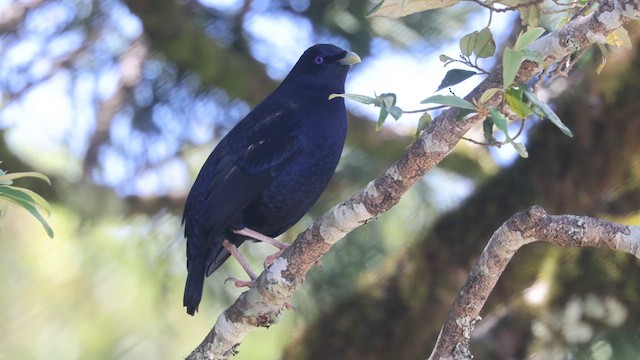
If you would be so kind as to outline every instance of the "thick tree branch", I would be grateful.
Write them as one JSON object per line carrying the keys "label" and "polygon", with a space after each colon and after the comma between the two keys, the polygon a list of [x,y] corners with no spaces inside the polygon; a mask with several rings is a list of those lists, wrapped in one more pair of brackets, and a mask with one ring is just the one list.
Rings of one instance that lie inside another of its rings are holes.
{"label": "thick tree branch", "polygon": [[[311,266],[338,241],[351,231],[394,206],[413,184],[449,154],[460,139],[472,126],[484,118],[477,114],[456,120],[457,109],[449,109],[434,120],[423,133],[387,171],[349,199],[329,210],[308,229],[299,235],[293,245],[286,249],[273,265],[263,272],[250,290],[242,294],[234,304],[220,315],[215,326],[188,359],[224,359],[235,353],[235,349],[246,333],[258,326],[268,326],[275,323],[285,303],[301,283]],[[582,39],[601,39],[621,25],[631,20],[640,18],[639,4],[635,1],[604,1],[598,9],[585,18],[577,18],[566,24],[561,31],[551,33],[535,42],[531,46],[542,46],[538,43],[559,44],[552,54],[543,53],[548,63],[592,43],[583,43]],[[479,97],[485,90],[494,87],[501,87],[502,81],[501,68],[497,68],[475,89],[467,96],[468,100]],[[525,61],[518,74],[519,81],[527,81],[543,70],[543,65]],[[597,36],[587,36],[580,31],[599,34]],[[612,18],[618,19],[617,26],[612,26]],[[592,24],[593,28],[584,28],[583,23]],[[606,23],[600,22],[600,18],[608,19]]]}
{"label": "thick tree branch", "polygon": [[594,247],[625,251],[640,258],[640,227],[627,226],[590,217],[569,215],[549,216],[542,207],[536,205],[511,217],[494,233],[456,299],[429,360],[450,360],[470,357],[469,342],[474,323],[480,319],[479,314],[501,275],[518,249],[527,244],[538,241],[543,241],[566,247]]}

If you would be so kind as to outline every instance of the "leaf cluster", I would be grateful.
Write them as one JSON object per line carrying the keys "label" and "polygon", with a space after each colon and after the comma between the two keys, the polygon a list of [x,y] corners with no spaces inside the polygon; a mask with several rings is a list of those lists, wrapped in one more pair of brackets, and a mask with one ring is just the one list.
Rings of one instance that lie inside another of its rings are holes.
{"label": "leaf cluster", "polygon": [[21,172],[8,174],[4,170],[0,169],[0,200],[5,200],[0,202],[0,218],[6,214],[8,202],[13,203],[25,209],[41,223],[49,237],[53,238],[54,234],[52,229],[38,209],[42,210],[49,216],[51,212],[51,208],[49,204],[43,197],[31,190],[13,185],[13,180],[30,177],[40,179],[46,181],[50,186],[50,181],[48,177],[38,172]]}

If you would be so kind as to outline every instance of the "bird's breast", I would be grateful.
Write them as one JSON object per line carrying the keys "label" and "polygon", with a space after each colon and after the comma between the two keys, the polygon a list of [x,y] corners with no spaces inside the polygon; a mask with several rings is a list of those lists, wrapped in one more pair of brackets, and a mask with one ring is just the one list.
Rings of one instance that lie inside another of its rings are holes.
{"label": "bird's breast", "polygon": [[330,134],[321,132],[316,134],[305,132],[306,139],[301,139],[302,146],[292,161],[285,168],[280,169],[269,186],[262,193],[247,209],[244,218],[245,225],[270,236],[278,236],[300,220],[316,202],[328,184],[334,172],[340,158],[344,144],[346,133],[346,129],[334,129],[338,131]]}

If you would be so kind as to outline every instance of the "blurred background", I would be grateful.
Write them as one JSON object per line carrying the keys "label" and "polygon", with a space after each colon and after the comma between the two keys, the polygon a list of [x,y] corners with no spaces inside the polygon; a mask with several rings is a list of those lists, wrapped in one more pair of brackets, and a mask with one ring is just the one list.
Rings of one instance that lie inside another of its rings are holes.
{"label": "blurred background", "polygon": [[[364,16],[376,1],[242,0],[73,1],[0,1],[0,168],[11,173],[36,170],[50,177],[52,186],[38,179],[16,180],[16,184],[36,191],[50,202],[53,210],[47,220],[56,234],[51,240],[37,220],[21,207],[9,205],[0,226],[0,359],[174,359],[187,356],[242,290],[223,283],[225,278],[244,274],[231,260],[207,280],[199,314],[190,318],[181,305],[186,271],[181,219],[183,203],[198,170],[219,139],[278,84],[308,46],[326,41],[357,52],[364,60],[350,72],[346,92],[370,95],[393,91],[404,110],[421,109],[419,101],[433,94],[446,71],[437,56],[459,57],[458,38],[488,25],[489,11],[471,3],[396,19]],[[601,52],[589,50],[569,77],[548,82],[541,92],[576,136],[571,140],[545,121],[529,120],[524,137],[531,157],[521,160],[510,148],[487,148],[465,142],[411,190],[395,208],[349,235],[322,259],[325,270],[312,269],[301,291],[292,299],[297,311],[286,311],[278,325],[251,333],[239,348],[237,359],[422,359],[428,355],[455,294],[493,231],[512,214],[538,202],[550,212],[593,215],[628,224],[640,224],[640,136],[639,105],[640,60],[635,49],[611,49],[603,73],[596,75]],[[559,248],[537,243],[519,252],[486,306],[472,349],[479,359],[637,359],[640,349],[640,262],[631,256],[604,250]],[[313,211],[282,237],[288,242],[328,208],[351,195],[389,166],[412,140],[420,113],[388,121],[381,131],[375,132],[376,109],[347,101],[350,117],[348,142],[333,181]],[[490,27],[501,50],[521,29],[518,14],[493,14]],[[257,243],[240,248],[257,269],[272,248]],[[440,92],[464,96],[479,78]],[[639,28],[630,26],[631,42],[637,43]],[[482,129],[474,129],[468,136],[482,140]],[[555,26],[559,18],[543,18],[545,26]],[[479,64],[490,70],[495,61],[489,59]]]}

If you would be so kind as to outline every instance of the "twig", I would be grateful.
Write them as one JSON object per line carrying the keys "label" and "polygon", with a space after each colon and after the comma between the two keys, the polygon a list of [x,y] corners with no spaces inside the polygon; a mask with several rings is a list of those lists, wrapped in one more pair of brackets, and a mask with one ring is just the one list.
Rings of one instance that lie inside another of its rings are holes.
{"label": "twig", "polygon": [[427,111],[429,111],[446,108],[450,106],[442,105],[438,105],[440,106],[431,107],[422,109],[410,110],[403,110],[403,113],[407,114],[410,113],[423,113]]}

